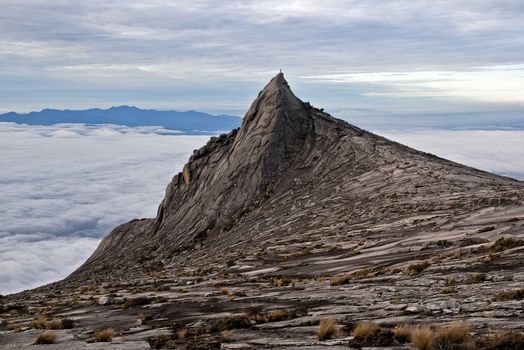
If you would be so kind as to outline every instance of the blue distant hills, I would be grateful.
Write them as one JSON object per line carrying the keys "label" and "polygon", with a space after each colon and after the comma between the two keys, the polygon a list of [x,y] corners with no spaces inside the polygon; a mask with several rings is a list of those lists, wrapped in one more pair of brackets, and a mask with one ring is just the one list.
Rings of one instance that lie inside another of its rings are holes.
{"label": "blue distant hills", "polygon": [[241,126],[242,118],[236,116],[222,115],[213,115],[196,111],[191,111],[181,112],[169,110],[170,111],[162,111],[147,109],[142,109],[131,106],[120,106],[107,109],[102,109],[96,108],[84,110],[68,110],[46,109],[39,112],[31,112],[26,114],[22,114],[11,112],[0,115],[0,122],[13,122],[21,124],[38,125],[50,125],[64,123],[105,124],[112,124],[123,125],[132,127],[141,126],[159,126],[169,129],[181,131],[185,133],[200,134],[216,133],[233,129]]}

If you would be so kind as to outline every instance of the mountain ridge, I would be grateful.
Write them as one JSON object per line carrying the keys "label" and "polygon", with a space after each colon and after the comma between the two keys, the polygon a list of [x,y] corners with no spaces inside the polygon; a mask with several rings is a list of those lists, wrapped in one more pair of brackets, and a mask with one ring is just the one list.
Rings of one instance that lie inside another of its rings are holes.
{"label": "mountain ridge", "polygon": [[[92,273],[92,268],[103,270],[116,255],[127,262],[119,266],[124,271],[140,271],[144,266],[135,262],[145,260],[151,266],[162,264],[183,251],[192,251],[232,225],[276,194],[298,191],[307,193],[315,178],[321,181],[327,177],[334,177],[334,183],[325,186],[342,186],[352,179],[344,179],[348,173],[354,178],[367,173],[386,173],[392,171],[390,165],[411,162],[415,168],[444,168],[462,178],[452,180],[466,183],[470,177],[482,179],[492,185],[509,182],[522,187],[522,182],[495,175],[445,160],[410,148],[358,128],[342,120],[337,119],[299,99],[294,95],[283,75],[279,72],[259,94],[246,114],[241,127],[225,135],[212,139],[202,149],[195,151],[180,173],[176,175],[168,186],[156,218],[137,221],[122,225],[105,238],[93,255],[86,263],[71,275],[69,279]],[[443,179],[441,187],[460,189],[457,185],[451,186],[452,179]],[[473,193],[474,187],[467,190]]]}
{"label": "mountain ridge", "polygon": [[62,110],[46,108],[38,112],[31,112],[26,114],[11,112],[0,114],[0,122],[13,122],[34,125],[50,125],[62,123],[107,124],[123,125],[132,127],[141,126],[161,126],[169,129],[178,130],[187,133],[212,133],[228,131],[239,126],[242,121],[240,117],[224,115],[213,115],[202,112],[194,111],[179,112],[174,110],[162,111],[151,109],[143,109],[133,106],[122,105],[105,109],[95,108],[84,110]]}
{"label": "mountain ridge", "polygon": [[[61,320],[74,328],[61,330],[56,349],[89,349],[97,340],[98,330],[112,328],[116,342],[103,348],[259,349],[263,348],[298,349],[369,348],[395,350],[422,326],[436,342],[442,331],[459,328],[466,336],[451,347],[490,350],[514,350],[524,345],[523,310],[522,306],[524,273],[524,182],[474,169],[404,146],[335,118],[295,96],[281,73],[268,82],[248,110],[240,128],[214,138],[194,153],[168,186],[155,218],[136,219],[115,228],[102,241],[90,259],[64,280],[0,299],[0,317],[16,330],[0,338],[0,346],[13,350],[34,345],[35,329],[45,320]],[[373,332],[362,338],[350,333],[359,323],[368,327],[372,321]],[[326,321],[333,325],[330,339],[319,336]],[[394,337],[395,326],[409,330],[405,340]]]}

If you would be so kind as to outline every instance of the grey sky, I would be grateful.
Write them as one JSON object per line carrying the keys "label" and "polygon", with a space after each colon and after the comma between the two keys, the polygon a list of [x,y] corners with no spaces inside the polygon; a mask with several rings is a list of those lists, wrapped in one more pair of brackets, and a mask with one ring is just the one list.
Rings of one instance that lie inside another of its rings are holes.
{"label": "grey sky", "polygon": [[210,112],[242,114],[266,81],[280,69],[284,70],[297,95],[344,118],[435,113],[485,113],[478,118],[496,119],[507,114],[523,118],[524,100],[524,3],[520,1],[249,1],[84,0],[0,0],[0,111],[28,111],[47,107],[66,108],[105,107],[122,104],[164,109],[196,109]]}

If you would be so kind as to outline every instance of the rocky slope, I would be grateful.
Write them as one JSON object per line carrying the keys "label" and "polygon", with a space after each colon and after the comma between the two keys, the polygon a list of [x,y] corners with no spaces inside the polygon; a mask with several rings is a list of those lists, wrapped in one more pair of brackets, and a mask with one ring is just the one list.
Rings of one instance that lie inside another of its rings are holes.
{"label": "rocky slope", "polygon": [[[111,326],[117,334],[113,343],[100,348],[243,348],[329,348],[374,345],[393,348],[403,342],[391,337],[390,328],[402,324],[428,324],[434,327],[462,319],[469,328],[468,341],[477,341],[476,348],[504,349],[492,335],[502,329],[515,329],[512,340],[522,342],[524,282],[524,183],[473,169],[409,148],[360,129],[332,117],[295,97],[281,73],[277,75],[261,92],[245,116],[241,128],[211,140],[193,155],[180,173],[174,177],[154,219],[135,220],[118,227],[106,237],[88,261],[64,281],[2,299],[5,328],[19,324],[21,332],[5,331],[0,339],[0,345],[11,348],[32,343],[37,332],[28,325],[37,314],[75,319],[75,328],[56,332],[59,336],[54,348],[96,348],[94,330]],[[327,340],[315,335],[320,320],[334,317],[340,331]],[[373,322],[383,327],[364,339],[351,337],[351,329],[360,322]]]}

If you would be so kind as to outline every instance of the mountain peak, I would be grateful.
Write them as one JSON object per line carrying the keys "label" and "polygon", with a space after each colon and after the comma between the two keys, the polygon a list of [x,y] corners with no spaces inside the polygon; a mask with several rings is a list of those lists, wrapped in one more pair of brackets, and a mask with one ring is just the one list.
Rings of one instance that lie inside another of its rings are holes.
{"label": "mountain peak", "polygon": [[[212,139],[193,154],[181,172],[172,178],[155,219],[133,220],[114,229],[102,242],[89,260],[64,281],[18,295],[0,298],[1,317],[10,325],[25,325],[38,312],[52,317],[72,314],[86,333],[109,327],[118,327],[127,348],[165,347],[167,343],[186,348],[211,349],[221,347],[223,329],[236,329],[232,347],[244,348],[270,342],[275,348],[287,348],[291,342],[318,349],[312,333],[297,332],[297,327],[321,322],[328,313],[350,325],[365,320],[417,320],[423,313],[429,324],[441,324],[444,319],[459,319],[468,327],[493,333],[512,327],[512,334],[501,334],[499,344],[520,334],[515,320],[522,319],[523,310],[513,307],[522,291],[515,289],[524,275],[524,183],[490,174],[423,153],[349,125],[297,99],[279,74],[262,91],[249,110],[241,128]],[[11,332],[0,342],[12,349],[26,347],[31,331]],[[60,340],[62,348],[84,348],[83,340],[70,336],[81,330],[77,327]],[[387,324],[381,323],[380,344],[387,347],[394,342]],[[372,339],[334,340],[349,346],[376,344],[377,336]],[[504,302],[478,304],[488,292]],[[444,278],[453,282],[454,297],[451,301]],[[284,317],[270,317],[273,310],[285,310]],[[135,327],[138,313],[144,314],[140,327]],[[168,323],[172,325],[170,333],[158,328]],[[491,342],[492,337],[486,334],[478,343]],[[340,307],[345,300],[356,301],[349,307]],[[378,310],[370,305],[395,305]],[[414,305],[408,316],[406,305]],[[178,336],[181,330],[192,336]],[[442,313],[444,307],[455,311]]]}
{"label": "mountain peak", "polygon": [[252,104],[245,116],[240,135],[253,133],[258,134],[276,132],[292,132],[298,126],[304,122],[304,117],[307,117],[306,105],[298,98],[293,93],[282,72],[280,72],[270,80]]}
{"label": "mountain peak", "polygon": [[[403,194],[421,193],[419,199],[428,213],[437,212],[441,206],[433,200],[433,190],[425,192],[418,189],[427,186],[429,173],[449,174],[435,178],[434,189],[449,189],[449,193],[437,193],[454,198],[458,190],[467,200],[460,204],[465,210],[477,195],[470,183],[479,183],[492,188],[507,183],[507,180],[425,154],[367,132],[334,118],[296,97],[280,72],[264,87],[247,112],[241,127],[221,136],[212,138],[205,146],[195,152],[167,187],[156,218],[132,221],[118,227],[104,239],[90,259],[72,275],[72,279],[110,269],[112,276],[122,276],[129,272],[140,274],[146,266],[136,261],[147,261],[148,266],[167,262],[180,263],[192,257],[198,259],[199,249],[203,244],[215,251],[205,255],[205,259],[217,258],[232,247],[250,250],[249,239],[263,235],[269,240],[287,235],[290,229],[294,233],[307,231],[314,236],[327,229],[323,225],[334,227],[349,220],[353,214],[360,220],[372,220],[377,216],[397,215],[399,206],[396,199]],[[302,209],[300,220],[291,220],[299,204]],[[406,197],[407,205],[411,205],[414,198]],[[119,263],[119,269],[113,269],[115,258]],[[321,212],[324,219],[315,219]],[[301,226],[292,226],[299,221]]]}
{"label": "mountain peak", "polygon": [[288,83],[285,78],[283,73],[281,72],[280,72],[273,77],[262,91],[269,90],[270,90],[274,91],[284,89],[290,91],[292,91],[291,90]]}

